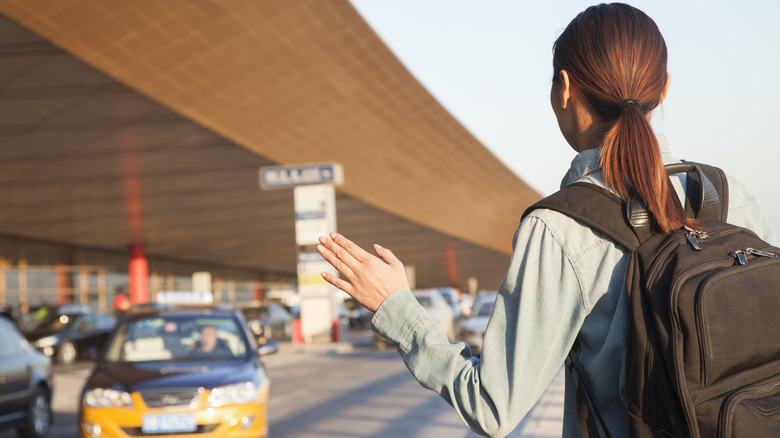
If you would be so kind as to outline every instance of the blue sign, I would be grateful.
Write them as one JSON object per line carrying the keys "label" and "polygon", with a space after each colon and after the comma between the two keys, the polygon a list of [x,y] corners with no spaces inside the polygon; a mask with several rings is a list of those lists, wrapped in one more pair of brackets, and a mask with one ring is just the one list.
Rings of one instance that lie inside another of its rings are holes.
{"label": "blue sign", "polygon": [[260,185],[263,190],[289,188],[305,185],[332,184],[337,185],[343,184],[343,171],[341,165],[337,163],[324,163],[318,164],[292,166],[274,166],[262,167],[260,170]]}

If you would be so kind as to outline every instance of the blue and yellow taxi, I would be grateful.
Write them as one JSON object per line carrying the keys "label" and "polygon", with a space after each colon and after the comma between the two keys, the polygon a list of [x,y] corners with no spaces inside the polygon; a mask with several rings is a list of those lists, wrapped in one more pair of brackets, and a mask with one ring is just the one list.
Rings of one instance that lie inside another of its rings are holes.
{"label": "blue and yellow taxi", "polygon": [[123,317],[99,359],[82,392],[79,420],[79,436],[88,438],[177,436],[181,438],[266,437],[268,429],[266,412],[269,392],[269,381],[260,358],[261,353],[274,351],[272,346],[258,348],[240,313],[234,310],[208,306],[204,308],[160,308],[131,312]]}

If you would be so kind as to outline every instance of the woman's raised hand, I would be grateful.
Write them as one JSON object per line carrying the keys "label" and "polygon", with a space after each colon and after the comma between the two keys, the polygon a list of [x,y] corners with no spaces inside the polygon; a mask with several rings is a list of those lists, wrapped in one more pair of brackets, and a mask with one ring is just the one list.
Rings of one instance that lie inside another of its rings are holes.
{"label": "woman's raised hand", "polygon": [[391,251],[378,245],[374,245],[375,256],[367,252],[340,234],[332,233],[327,237],[320,237],[320,244],[317,248],[320,255],[342,274],[344,280],[324,271],[322,277],[333,285],[346,292],[361,304],[372,311],[376,311],[385,299],[396,290],[409,287],[408,282],[403,264],[395,257]]}

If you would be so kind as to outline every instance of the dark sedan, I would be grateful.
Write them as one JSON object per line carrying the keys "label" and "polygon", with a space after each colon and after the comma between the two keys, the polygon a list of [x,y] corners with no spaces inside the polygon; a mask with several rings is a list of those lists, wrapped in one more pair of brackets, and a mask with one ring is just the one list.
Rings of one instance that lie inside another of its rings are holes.
{"label": "dark sedan", "polygon": [[33,349],[10,320],[0,317],[0,428],[16,427],[20,437],[41,438],[47,435],[52,421],[51,400],[53,385],[51,359]]}
{"label": "dark sedan", "polygon": [[74,362],[77,358],[95,359],[107,340],[116,325],[116,318],[110,314],[92,313],[72,313],[62,314],[52,313],[30,325],[26,327],[24,334],[35,348],[48,356],[53,357],[58,363],[67,364]]}
{"label": "dark sedan", "polygon": [[263,338],[268,339],[290,339],[292,335],[293,317],[283,306],[279,304],[272,303],[265,305],[252,305],[243,307],[241,311],[247,322],[248,326],[257,339],[261,342]]}

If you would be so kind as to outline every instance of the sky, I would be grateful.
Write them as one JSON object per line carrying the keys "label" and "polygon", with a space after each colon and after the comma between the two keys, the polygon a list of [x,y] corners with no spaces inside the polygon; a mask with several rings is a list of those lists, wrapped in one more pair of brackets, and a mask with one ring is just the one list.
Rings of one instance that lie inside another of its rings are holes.
{"label": "sky", "polygon": [[[515,0],[351,0],[356,8],[406,67],[472,134],[525,181],[545,196],[556,191],[575,154],[560,133],[550,106],[552,45],[556,37],[576,15],[594,2],[572,0],[537,2]],[[762,207],[762,214],[778,239],[780,235],[780,202],[774,173],[780,173],[780,136],[775,132],[780,126],[780,40],[775,23],[780,13],[780,0],[722,1],[651,0],[630,2],[654,19],[666,41],[671,85],[666,101],[654,112],[652,121],[655,131],[666,136],[675,157],[717,165],[745,184]]]}

